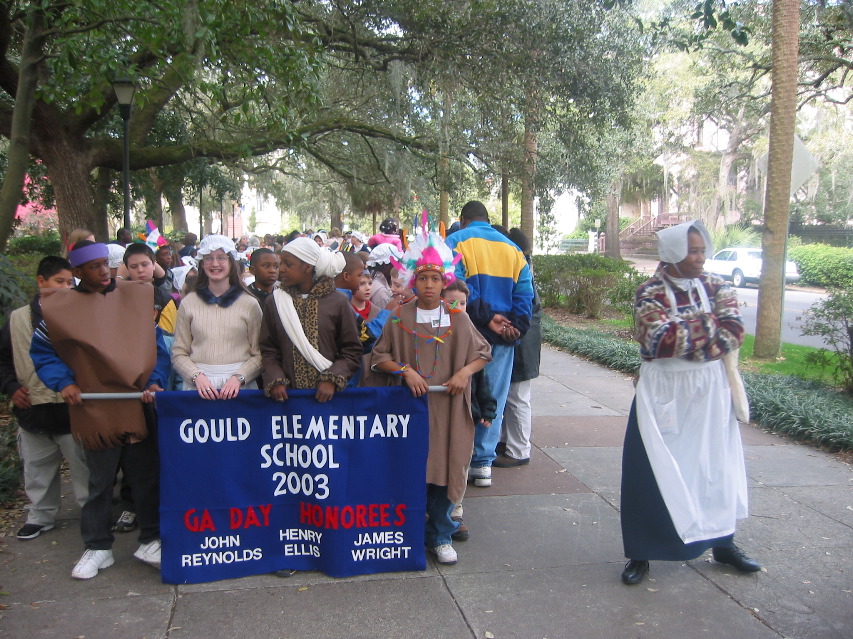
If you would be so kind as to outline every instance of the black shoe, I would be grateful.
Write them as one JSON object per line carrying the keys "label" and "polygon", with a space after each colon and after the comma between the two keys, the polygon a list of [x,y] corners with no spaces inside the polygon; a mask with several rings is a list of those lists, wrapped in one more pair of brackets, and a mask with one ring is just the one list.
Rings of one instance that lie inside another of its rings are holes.
{"label": "black shoe", "polygon": [[506,443],[504,442],[499,442],[496,446],[495,452],[498,455],[504,454],[506,450]]}
{"label": "black shoe", "polygon": [[45,532],[52,530],[55,526],[52,524],[41,525],[28,523],[23,526],[17,533],[17,539],[27,540],[35,538]]}
{"label": "black shoe", "polygon": [[455,541],[467,541],[470,536],[470,532],[466,525],[465,525],[461,516],[457,516],[450,518],[454,521],[458,521],[460,525],[454,533],[452,533],[451,538]]}
{"label": "black shoe", "polygon": [[504,453],[498,456],[492,463],[492,467],[506,468],[520,466],[529,464],[530,458],[518,459],[509,456]]}
{"label": "black shoe", "polygon": [[713,548],[712,552],[715,561],[735,567],[738,571],[746,573],[757,572],[761,570],[761,566],[754,560],[745,555],[737,546],[733,545],[732,547],[717,548]]}
{"label": "black shoe", "polygon": [[649,562],[644,560],[636,560],[632,559],[627,562],[621,576],[623,583],[627,585],[634,585],[638,584],[643,580],[644,576],[648,574],[649,570]]}
{"label": "black shoe", "polygon": [[296,574],[297,570],[295,569],[284,569],[278,570],[270,574],[280,578],[288,578]]}

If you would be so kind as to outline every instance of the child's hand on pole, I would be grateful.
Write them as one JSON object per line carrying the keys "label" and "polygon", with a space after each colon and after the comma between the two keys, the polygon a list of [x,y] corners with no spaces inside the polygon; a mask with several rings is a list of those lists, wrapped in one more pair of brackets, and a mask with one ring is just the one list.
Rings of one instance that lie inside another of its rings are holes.
{"label": "child's hand on pole", "polygon": [[66,404],[71,405],[78,405],[82,404],[81,391],[79,387],[75,384],[70,384],[63,388],[60,393]]}
{"label": "child's hand on pole", "polygon": [[414,397],[419,397],[425,395],[429,390],[429,385],[423,377],[411,368],[407,368],[403,374],[404,379],[406,383],[410,388]]}

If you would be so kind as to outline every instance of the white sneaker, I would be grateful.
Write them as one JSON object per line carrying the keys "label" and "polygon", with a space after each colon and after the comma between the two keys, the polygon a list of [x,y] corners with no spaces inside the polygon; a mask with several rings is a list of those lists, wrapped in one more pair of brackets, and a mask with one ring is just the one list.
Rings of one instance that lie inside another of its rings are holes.
{"label": "white sneaker", "polygon": [[446,565],[452,565],[457,563],[458,557],[456,552],[451,544],[444,544],[436,547],[431,547],[427,549],[437,558],[438,563]]}
{"label": "white sneaker", "polygon": [[161,539],[156,539],[148,543],[140,545],[140,546],[134,554],[134,557],[150,565],[159,569],[161,565]]}
{"label": "white sneaker", "polygon": [[487,487],[491,486],[491,466],[483,466],[481,467],[470,467],[468,473],[468,479],[473,481],[474,485],[478,487]]}
{"label": "white sneaker", "polygon": [[83,555],[74,568],[71,577],[77,579],[89,579],[94,577],[98,574],[99,570],[106,568],[114,564],[114,558],[111,550],[86,550]]}

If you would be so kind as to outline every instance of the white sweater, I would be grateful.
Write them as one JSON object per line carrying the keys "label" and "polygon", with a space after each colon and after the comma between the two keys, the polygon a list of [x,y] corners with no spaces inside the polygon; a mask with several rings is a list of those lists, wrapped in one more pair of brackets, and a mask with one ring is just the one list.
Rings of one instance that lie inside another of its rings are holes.
{"label": "white sweater", "polygon": [[172,349],[172,363],[178,374],[185,380],[190,380],[199,369],[197,364],[220,365],[243,362],[237,372],[245,377],[247,383],[259,376],[261,369],[261,358],[259,346],[259,337],[262,314],[259,304],[251,294],[244,292],[227,308],[205,303],[193,292],[183,299],[178,312],[174,343]]}

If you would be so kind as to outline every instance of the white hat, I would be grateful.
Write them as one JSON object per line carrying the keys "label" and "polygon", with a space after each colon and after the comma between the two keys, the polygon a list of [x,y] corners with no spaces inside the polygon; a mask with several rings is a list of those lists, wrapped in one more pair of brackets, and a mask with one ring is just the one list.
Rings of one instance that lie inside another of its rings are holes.
{"label": "white hat", "polygon": [[677,264],[688,256],[688,234],[691,229],[698,231],[704,238],[706,254],[712,254],[713,250],[710,235],[701,221],[693,220],[655,232],[658,238],[658,251],[661,261],[673,264]]}
{"label": "white hat", "polygon": [[388,243],[383,243],[377,245],[372,249],[366,262],[367,266],[377,266],[390,263],[392,257],[398,260],[402,259],[403,254],[395,245]]}
{"label": "white hat", "polygon": [[231,256],[236,261],[238,257],[234,242],[229,238],[222,235],[212,234],[204,237],[198,247],[197,254],[203,256],[209,254],[213,251],[220,249]]}
{"label": "white hat", "polygon": [[123,256],[127,248],[119,244],[106,244],[108,251],[108,264],[109,268],[119,268],[123,262]]}
{"label": "white hat", "polygon": [[302,261],[313,266],[317,276],[324,276],[334,277],[342,271],[346,264],[345,259],[341,253],[332,251],[327,248],[321,247],[313,240],[306,237],[297,237],[282,248],[282,252],[290,253]]}

